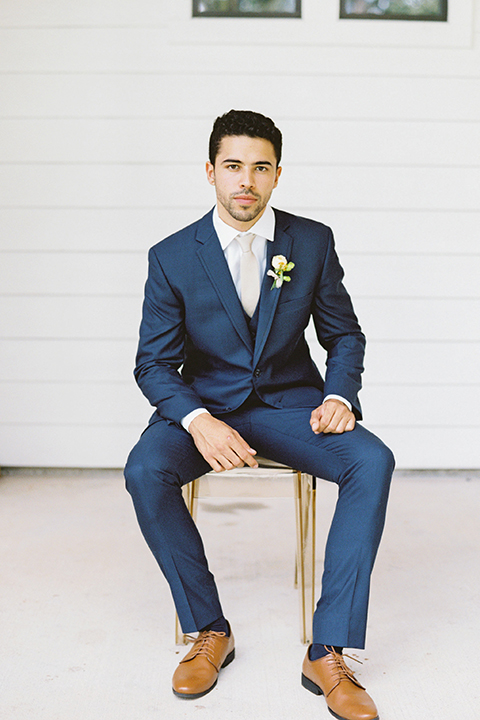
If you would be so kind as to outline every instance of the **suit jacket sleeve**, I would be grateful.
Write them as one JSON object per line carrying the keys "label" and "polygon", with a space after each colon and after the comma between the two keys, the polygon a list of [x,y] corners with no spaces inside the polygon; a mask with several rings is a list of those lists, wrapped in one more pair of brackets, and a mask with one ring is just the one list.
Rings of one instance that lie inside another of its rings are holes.
{"label": "suit jacket sleeve", "polygon": [[361,388],[361,375],[363,371],[363,361],[366,341],[355,314],[351,300],[342,282],[344,274],[334,247],[333,234],[329,228],[329,240],[323,268],[314,301],[313,314],[316,331],[319,342],[327,350],[327,366],[324,390],[325,395],[336,394],[349,400],[356,418],[361,420],[362,416],[358,394]]}
{"label": "suit jacket sleeve", "polygon": [[184,361],[185,328],[183,303],[170,286],[155,252],[155,247],[149,251],[149,271],[146,284],[139,343],[134,374],[140,389],[161,416],[179,423],[190,411],[203,406],[203,402],[195,391],[186,384],[178,371]]}

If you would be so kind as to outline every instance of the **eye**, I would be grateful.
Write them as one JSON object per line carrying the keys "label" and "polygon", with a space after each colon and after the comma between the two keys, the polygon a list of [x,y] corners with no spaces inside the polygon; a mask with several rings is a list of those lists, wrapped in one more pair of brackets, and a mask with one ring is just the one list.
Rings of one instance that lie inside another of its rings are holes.
{"label": "eye", "polygon": [[230,164],[226,167],[230,170],[236,171],[239,167],[237,164]]}
{"label": "eye", "polygon": [[266,172],[268,168],[265,166],[257,166],[257,171],[262,172]]}

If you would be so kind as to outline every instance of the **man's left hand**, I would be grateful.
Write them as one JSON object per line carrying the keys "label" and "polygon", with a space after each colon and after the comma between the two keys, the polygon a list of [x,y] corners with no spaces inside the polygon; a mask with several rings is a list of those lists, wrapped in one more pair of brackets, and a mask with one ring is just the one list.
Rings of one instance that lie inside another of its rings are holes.
{"label": "man's left hand", "polygon": [[310,424],[312,429],[315,434],[325,433],[333,433],[340,434],[347,431],[352,431],[355,426],[355,416],[344,403],[336,399],[328,399],[321,405],[311,412]]}

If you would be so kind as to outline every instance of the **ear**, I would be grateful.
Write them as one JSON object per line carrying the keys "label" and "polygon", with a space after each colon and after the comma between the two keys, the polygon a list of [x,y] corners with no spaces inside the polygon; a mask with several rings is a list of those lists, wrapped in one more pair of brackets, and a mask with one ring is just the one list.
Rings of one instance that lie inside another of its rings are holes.
{"label": "ear", "polygon": [[283,167],[279,166],[276,171],[276,176],[274,184],[274,186],[272,187],[276,188],[278,184],[279,179],[282,172],[282,168]]}
{"label": "ear", "polygon": [[214,167],[210,161],[206,161],[206,170],[207,178],[208,182],[212,185],[215,185],[215,174]]}

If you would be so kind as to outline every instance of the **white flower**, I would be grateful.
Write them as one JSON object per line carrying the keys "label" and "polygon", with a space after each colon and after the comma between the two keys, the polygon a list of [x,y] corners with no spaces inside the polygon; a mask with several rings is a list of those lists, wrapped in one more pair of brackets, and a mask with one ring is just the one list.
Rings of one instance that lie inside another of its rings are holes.
{"label": "white flower", "polygon": [[266,275],[273,277],[274,279],[271,289],[276,288],[280,288],[284,282],[290,282],[291,278],[283,273],[288,272],[296,265],[292,262],[289,262],[284,255],[277,255],[272,258],[272,266],[275,270],[268,270]]}
{"label": "white flower", "polygon": [[288,263],[287,259],[282,255],[277,255],[272,258],[272,264],[273,268],[277,271],[281,271],[279,270],[285,271]]}

